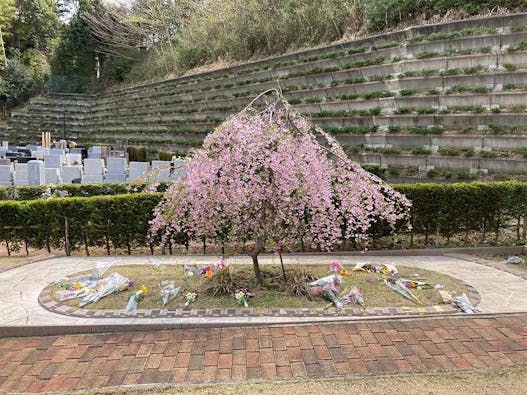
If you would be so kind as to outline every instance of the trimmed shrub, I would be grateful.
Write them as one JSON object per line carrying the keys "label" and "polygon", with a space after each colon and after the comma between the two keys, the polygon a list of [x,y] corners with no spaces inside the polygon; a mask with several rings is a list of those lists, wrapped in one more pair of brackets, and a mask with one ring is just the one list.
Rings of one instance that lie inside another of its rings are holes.
{"label": "trimmed shrub", "polygon": [[[163,197],[161,193],[138,193],[107,196],[53,198],[22,201],[0,201],[0,240],[15,250],[25,243],[29,246],[39,248],[64,247],[66,218],[68,223],[69,243],[72,249],[94,246],[104,247],[109,255],[116,248],[132,251],[134,247],[148,246],[149,221],[153,218],[153,210]],[[412,235],[423,235],[427,245],[431,235],[441,235],[449,239],[454,235],[465,234],[467,240],[469,232],[477,232],[482,242],[491,231],[497,238],[506,223],[515,227],[517,242],[525,242],[521,224],[527,215],[527,182],[507,182],[485,183],[481,182],[446,184],[398,184],[393,187],[408,197],[413,202],[410,217]],[[368,170],[384,176],[384,170],[372,166]],[[183,243],[186,239],[182,237],[178,242]]]}

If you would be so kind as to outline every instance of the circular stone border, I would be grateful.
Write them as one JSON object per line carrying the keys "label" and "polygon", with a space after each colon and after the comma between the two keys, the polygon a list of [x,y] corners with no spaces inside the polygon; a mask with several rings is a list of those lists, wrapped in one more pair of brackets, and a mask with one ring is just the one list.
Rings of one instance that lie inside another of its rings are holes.
{"label": "circular stone border", "polygon": [[[249,308],[226,308],[192,309],[175,308],[138,310],[136,314],[129,316],[124,313],[124,309],[106,310],[80,308],[67,305],[54,300],[51,295],[53,285],[51,284],[41,290],[38,299],[39,304],[44,308],[54,313],[69,316],[87,318],[156,318],[223,317],[229,318],[234,317],[324,317],[359,316],[374,316],[378,317],[389,316],[420,315],[432,315],[453,314],[461,312],[450,304],[428,306],[378,307],[367,307],[363,309],[355,307],[347,307],[341,310],[317,308],[270,308],[257,310]],[[480,302],[481,297],[477,290],[463,281],[456,279],[468,287],[468,297],[476,307]]]}

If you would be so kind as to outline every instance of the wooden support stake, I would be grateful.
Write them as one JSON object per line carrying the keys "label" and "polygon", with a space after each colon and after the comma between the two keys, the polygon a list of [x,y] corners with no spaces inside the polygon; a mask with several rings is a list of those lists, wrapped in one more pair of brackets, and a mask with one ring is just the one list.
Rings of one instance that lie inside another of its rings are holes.
{"label": "wooden support stake", "polygon": [[66,217],[64,219],[64,226],[65,234],[64,232],[65,242],[65,250],[66,256],[70,256],[70,249],[69,230],[69,219],[70,218]]}

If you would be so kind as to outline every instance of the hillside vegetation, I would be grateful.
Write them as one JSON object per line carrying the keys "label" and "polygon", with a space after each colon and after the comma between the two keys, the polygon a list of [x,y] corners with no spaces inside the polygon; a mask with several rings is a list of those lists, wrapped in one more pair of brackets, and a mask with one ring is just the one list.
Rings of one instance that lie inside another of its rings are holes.
{"label": "hillside vegetation", "polygon": [[[397,26],[471,16],[478,14],[492,14],[526,10],[527,0],[491,0],[487,1],[463,0],[329,0],[312,1],[292,0],[218,0],[207,2],[196,0],[131,0],[126,7],[96,0],[79,0],[78,10],[64,29],[54,55],[52,70],[53,74],[69,76],[65,83],[58,87],[58,91],[97,91],[104,87],[117,83],[129,84],[183,74],[190,69],[218,62],[223,65],[320,45],[335,41],[390,29]],[[96,79],[96,56],[99,62],[101,78]]]}

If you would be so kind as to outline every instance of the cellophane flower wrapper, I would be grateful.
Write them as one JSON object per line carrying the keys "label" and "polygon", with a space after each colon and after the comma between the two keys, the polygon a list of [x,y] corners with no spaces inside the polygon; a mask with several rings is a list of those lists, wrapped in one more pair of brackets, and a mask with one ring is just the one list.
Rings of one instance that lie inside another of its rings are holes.
{"label": "cellophane flower wrapper", "polygon": [[176,298],[180,290],[180,287],[176,287],[174,282],[172,281],[164,281],[160,283],[161,292],[160,290],[162,303],[163,308],[165,306],[171,301]]}
{"label": "cellophane flower wrapper", "polygon": [[339,300],[339,289],[333,286],[327,285],[323,288],[322,292],[322,296],[328,301],[332,302],[336,308],[340,308],[339,309],[343,307],[343,303]]}
{"label": "cellophane flower wrapper", "polygon": [[335,286],[339,286],[341,285],[343,280],[341,275],[335,274],[333,275],[327,276],[314,281],[307,284],[311,287],[323,287],[329,284]]}
{"label": "cellophane flower wrapper", "polygon": [[99,280],[95,288],[91,289],[89,293],[82,299],[79,305],[81,307],[91,303],[95,303],[102,298],[113,293],[118,293],[123,291],[129,288],[133,283],[131,280],[123,276],[118,273],[113,273],[106,278]]}
{"label": "cellophane flower wrapper", "polygon": [[235,298],[241,306],[248,308],[248,298],[246,294],[242,291],[237,291],[235,294]]}
{"label": "cellophane flower wrapper", "polygon": [[54,281],[53,284],[59,287],[66,289],[65,291],[57,291],[56,294],[60,301],[70,300],[78,298],[83,297],[96,287],[99,280],[98,274],[92,273],[94,274],[84,275],[80,276],[71,278],[65,277]]}
{"label": "cellophane flower wrapper", "polygon": [[197,267],[184,264],[183,267],[184,272],[185,276],[193,276],[200,273],[200,269],[197,268]]}
{"label": "cellophane flower wrapper", "polygon": [[336,272],[336,273],[340,272],[343,268],[343,266],[341,262],[339,261],[334,261],[330,263],[329,267],[329,271],[332,272]]}
{"label": "cellophane flower wrapper", "polygon": [[125,309],[125,314],[128,315],[135,315],[138,309],[138,304],[140,300],[144,297],[144,291],[142,290],[138,290],[131,295]]}
{"label": "cellophane flower wrapper", "polygon": [[410,291],[398,280],[393,281],[385,280],[384,282],[388,287],[397,292],[407,299],[411,300],[412,301],[417,304],[421,305],[423,303]]}
{"label": "cellophane flower wrapper", "polygon": [[249,298],[253,296],[253,295],[249,289],[245,288],[243,289],[239,289],[235,292],[234,296],[238,303],[244,307],[249,307],[248,302]]}
{"label": "cellophane flower wrapper", "polygon": [[456,297],[454,300],[453,304],[466,313],[472,314],[479,311],[480,310],[472,305],[472,304],[465,293],[461,295]]}
{"label": "cellophane flower wrapper", "polygon": [[226,261],[222,261],[220,262],[215,264],[214,267],[214,272],[218,272],[216,271],[226,269],[229,267],[229,263],[225,262]]}
{"label": "cellophane flower wrapper", "polygon": [[342,303],[345,305],[352,305],[357,304],[363,307],[365,306],[364,295],[362,291],[357,286],[353,286],[350,290],[348,294],[344,295],[341,299]]}
{"label": "cellophane flower wrapper", "polygon": [[184,297],[184,302],[185,300],[184,306],[187,307],[196,300],[197,296],[197,294],[193,292],[188,292]]}

